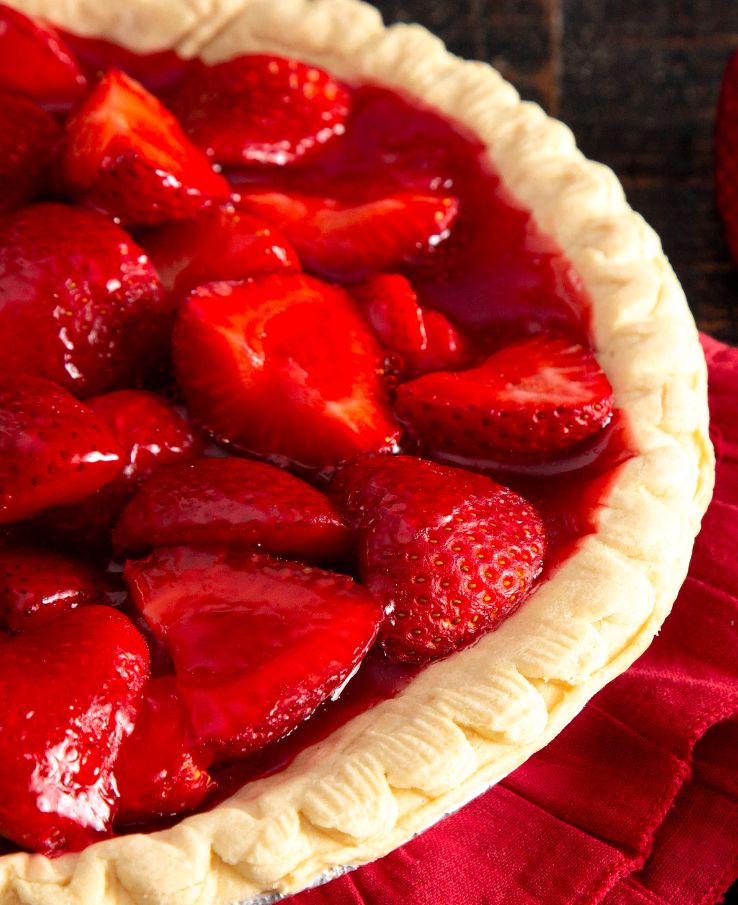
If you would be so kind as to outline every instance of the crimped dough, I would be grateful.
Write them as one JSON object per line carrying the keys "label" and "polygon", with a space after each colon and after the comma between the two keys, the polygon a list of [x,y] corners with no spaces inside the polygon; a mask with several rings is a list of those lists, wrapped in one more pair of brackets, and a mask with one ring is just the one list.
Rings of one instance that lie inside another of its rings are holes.
{"label": "crimped dough", "polygon": [[541,227],[556,238],[581,275],[593,301],[593,337],[597,354],[615,389],[616,404],[627,412],[639,455],[624,466],[601,513],[598,530],[510,620],[475,646],[423,671],[402,694],[357,717],[321,743],[302,753],[286,771],[249,785],[213,811],[184,819],[172,830],[106,841],[55,860],[21,854],[0,858],[0,905],[225,905],[293,891],[392,850],[520,765],[575,717],[588,699],[638,657],[657,633],[685,577],[693,541],[712,490],[714,463],[707,430],[706,367],[685,297],[653,231],[629,206],[613,172],[582,157],[567,126],[547,117],[537,105],[521,102],[515,90],[487,65],[454,59],[437,39],[419,26],[397,25],[385,30],[376,10],[355,0],[11,0],[16,6],[80,33],[105,37],[142,51],[169,47],[216,61],[245,51],[271,51],[309,60],[349,80],[373,79],[416,95],[481,136],[507,186],[534,214]]}

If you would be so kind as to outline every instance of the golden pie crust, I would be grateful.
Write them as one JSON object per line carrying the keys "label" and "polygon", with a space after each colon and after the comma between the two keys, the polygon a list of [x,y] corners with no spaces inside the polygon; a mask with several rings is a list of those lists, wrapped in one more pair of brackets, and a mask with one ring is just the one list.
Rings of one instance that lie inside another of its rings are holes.
{"label": "golden pie crust", "polygon": [[109,840],[52,861],[38,855],[16,854],[0,858],[0,905],[229,905],[291,892],[387,853],[505,776],[561,731],[593,695],[643,653],[670,610],[687,570],[693,542],[712,491],[714,464],[708,433],[705,363],[685,297],[652,229],[627,205],[621,185],[611,170],[583,158],[569,129],[526,102],[489,65],[453,58],[438,39],[417,25],[384,27],[377,10],[356,0],[10,0],[13,5],[81,34],[101,36],[143,52],[170,47],[214,62],[246,51],[269,51],[310,61],[347,80],[374,80],[415,95],[479,135],[507,186],[560,244],[580,274],[593,301],[593,340],[598,358],[613,384],[617,406],[626,411],[639,454],[622,468],[602,510],[598,528],[514,616],[472,648],[425,670],[397,697],[368,710],[301,755],[284,772],[250,784],[213,811],[186,818],[170,830]]}

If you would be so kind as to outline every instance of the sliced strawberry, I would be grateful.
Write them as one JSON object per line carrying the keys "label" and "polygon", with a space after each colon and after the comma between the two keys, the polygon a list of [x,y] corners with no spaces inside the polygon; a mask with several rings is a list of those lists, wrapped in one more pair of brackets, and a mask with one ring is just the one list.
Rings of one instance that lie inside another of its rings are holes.
{"label": "sliced strawberry", "polygon": [[130,484],[136,485],[146,480],[164,465],[188,461],[199,458],[203,449],[203,438],[185,415],[156,393],[140,390],[123,390],[90,398],[86,404],[100,417],[106,420],[124,451],[124,465],[122,476]]}
{"label": "sliced strawberry", "polygon": [[165,297],[155,272],[144,253],[123,230],[99,214],[58,204],[36,204],[5,217],[0,224],[0,335],[2,339],[2,370],[43,375],[83,396],[137,383],[162,362],[169,340],[173,313],[171,302]]}
{"label": "sliced strawberry", "polygon": [[458,200],[451,196],[402,192],[352,206],[335,199],[305,194],[259,190],[241,195],[240,207],[253,213],[283,232],[294,246],[305,268],[323,278],[345,282],[353,282],[400,264],[416,262],[429,254],[448,236],[458,211]]}
{"label": "sliced strawberry", "polygon": [[61,130],[55,119],[32,100],[15,95],[0,93],[0,214],[24,206],[45,189],[49,181],[49,172],[54,162],[61,136]]}
{"label": "sliced strawberry", "polygon": [[85,101],[68,120],[64,173],[69,188],[77,198],[127,224],[157,224],[167,220],[190,217],[215,201],[226,199],[230,192],[225,178],[215,173],[207,159],[188,140],[174,116],[152,95],[138,83],[118,70],[110,70]]}
{"label": "sliced strawberry", "polygon": [[363,452],[393,448],[399,433],[387,406],[378,371],[381,359],[379,347],[346,291],[302,274],[286,272],[239,283],[215,282],[192,291],[180,308],[174,336],[174,358],[178,381],[194,417],[220,440],[280,464],[287,462],[321,470]]}
{"label": "sliced strawberry", "polygon": [[0,773],[4,777],[0,790],[0,833],[23,847],[46,854],[82,848],[109,833],[118,795],[111,771],[124,736],[129,732],[148,673],[148,654],[144,640],[125,616],[109,607],[89,606],[63,613],[51,622],[0,643]]}
{"label": "sliced strawberry", "polygon": [[29,546],[0,547],[0,620],[8,629],[18,632],[39,626],[62,613],[82,605],[105,602],[105,588],[101,577],[87,564],[52,551]]}
{"label": "sliced strawberry", "polygon": [[257,218],[239,211],[232,204],[224,204],[202,213],[195,218],[166,224],[145,234],[141,239],[167,291],[181,296],[198,286],[214,280],[235,280],[285,269],[300,270],[300,261],[287,239],[276,230]]}
{"label": "sliced strawberry", "polygon": [[258,554],[234,553],[173,546],[156,551],[148,559],[127,563],[125,573],[135,604],[158,635],[163,638],[174,660],[177,686],[186,705],[199,742],[217,746],[223,755],[253,751],[289,732],[345,683],[373,642],[383,611],[367,592],[348,577]]}
{"label": "sliced strawberry", "polygon": [[85,93],[87,80],[77,60],[55,30],[4,4],[0,4],[0,90],[29,97],[51,111],[65,111]]}
{"label": "sliced strawberry", "polygon": [[122,390],[87,399],[87,405],[110,426],[122,449],[123,469],[111,482],[78,502],[47,509],[34,520],[35,525],[55,544],[76,549],[109,550],[111,531],[121,512],[140,484],[164,465],[197,459],[203,451],[203,438],[187,418],[156,394],[142,390]]}
{"label": "sliced strawberry", "polygon": [[401,357],[401,371],[408,376],[417,376],[433,370],[443,370],[461,366],[468,360],[470,353],[466,340],[441,313],[421,308],[416,294],[407,278],[400,275],[380,274],[369,278],[351,289],[370,325],[385,349]]}
{"label": "sliced strawberry", "polygon": [[114,478],[120,472],[122,465],[120,448],[107,424],[63,389],[42,378],[0,376],[0,524],[21,520],[49,506],[81,499]]}
{"label": "sliced strawberry", "polygon": [[317,149],[335,136],[343,134],[350,105],[350,95],[347,89],[319,68],[290,59],[267,55],[244,55],[213,65],[201,65],[193,69],[171,98],[173,108],[196,145],[220,164],[288,164]]}
{"label": "sliced strawberry", "polygon": [[447,655],[477,640],[481,635],[498,627],[526,599],[542,567],[546,546],[545,528],[537,511],[519,495],[486,477],[408,457],[376,457],[362,460],[340,472],[334,491],[359,526],[360,571],[366,586],[389,611],[379,633],[386,655],[403,662],[421,662]]}
{"label": "sliced strawberry", "polygon": [[118,550],[133,552],[167,545],[190,544],[216,545],[226,548],[258,548],[270,553],[294,558],[330,562],[345,554],[351,539],[350,532],[325,496],[300,479],[268,464],[230,457],[205,459],[164,469],[144,484],[124,511],[114,533],[114,542]]}
{"label": "sliced strawberry", "polygon": [[397,415],[418,434],[427,452],[503,462],[522,462],[547,459],[583,441],[603,428],[612,417],[613,395],[610,383],[591,353],[580,345],[564,339],[538,335],[511,345],[492,355],[480,367],[460,372],[441,372],[423,376],[400,387],[397,400]]}
{"label": "sliced strawberry", "polygon": [[722,218],[729,247],[734,260],[738,263],[738,50],[731,57],[724,73],[722,83],[715,127],[715,181],[717,201]]}
{"label": "sliced strawberry", "polygon": [[153,817],[180,813],[194,809],[200,804],[215,785],[208,773],[209,758],[197,749],[193,732],[173,677],[165,676],[151,679],[147,684],[132,733],[123,743],[115,767],[115,775],[120,797],[119,808],[116,820],[118,824],[137,822]]}

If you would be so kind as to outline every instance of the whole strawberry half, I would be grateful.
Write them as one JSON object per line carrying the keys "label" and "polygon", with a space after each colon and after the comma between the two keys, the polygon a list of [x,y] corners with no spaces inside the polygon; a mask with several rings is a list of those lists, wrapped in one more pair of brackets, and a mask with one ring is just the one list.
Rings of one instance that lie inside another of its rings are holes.
{"label": "whole strawberry half", "polygon": [[146,686],[132,732],[122,743],[114,771],[120,797],[116,823],[123,824],[142,821],[153,817],[180,813],[197,808],[215,785],[207,771],[210,758],[196,747],[194,735],[173,677],[164,676],[151,679]]}
{"label": "whole strawberry half", "polygon": [[42,375],[70,389],[77,396],[87,396],[138,382],[165,360],[172,320],[172,303],[165,297],[155,271],[141,248],[135,244],[128,234],[100,214],[63,205],[46,203],[26,208],[4,217],[0,223],[0,334],[3,338],[2,370]]}
{"label": "whole strawberry half", "polygon": [[174,116],[142,86],[119,70],[110,70],[67,121],[66,149],[63,168],[66,185],[76,198],[128,224],[156,224],[168,220],[189,217],[216,201],[226,199],[229,194],[228,184],[222,176],[215,173],[207,159],[186,137]]}
{"label": "whole strawberry half", "polygon": [[0,90],[32,98],[47,109],[54,111],[65,111],[84,94],[87,86],[87,79],[74,55],[54,29],[4,4],[0,4]]}
{"label": "whole strawberry half", "polygon": [[194,218],[165,224],[144,234],[141,240],[167,291],[181,296],[198,286],[216,280],[235,280],[285,269],[300,270],[300,261],[288,240],[275,229],[257,218],[237,210],[232,204],[224,204],[205,211]]}
{"label": "whole strawberry half", "polygon": [[86,563],[40,547],[22,546],[0,546],[0,622],[12,631],[19,632],[44,624],[62,613],[83,605],[105,602],[105,589],[103,579]]}
{"label": "whole strawberry half", "polygon": [[416,263],[422,260],[447,238],[458,211],[458,200],[451,196],[427,193],[400,192],[363,203],[350,205],[332,198],[306,194],[259,190],[242,194],[239,204],[283,232],[295,248],[305,269],[326,279],[347,282],[359,281],[376,272],[391,269],[401,264]]}
{"label": "whole strawberry half", "polygon": [[49,508],[34,520],[35,526],[51,541],[58,545],[79,550],[107,552],[110,546],[110,533],[121,512],[140,484],[165,465],[198,458],[204,449],[201,434],[185,416],[157,394],[143,390],[121,390],[88,399],[87,404],[111,429],[122,450],[122,469],[114,479],[98,490],[78,502]]}
{"label": "whole strawberry half", "polygon": [[515,463],[548,459],[580,443],[599,431],[610,421],[613,409],[613,388],[590,351],[566,339],[538,335],[504,348],[471,370],[429,374],[401,386],[398,391],[396,409],[398,416],[417,433],[427,453]]}
{"label": "whole strawberry half", "polygon": [[163,469],[143,485],[124,511],[114,533],[115,548],[129,553],[167,545],[192,544],[216,545],[226,548],[258,549],[278,555],[328,562],[337,560],[347,552],[352,536],[341,518],[325,496],[297,477],[265,463],[230,457],[204,459]]}
{"label": "whole strawberry half", "polygon": [[715,126],[715,181],[717,201],[722,218],[729,247],[734,260],[738,263],[738,51],[730,59],[723,76]]}
{"label": "whole strawberry half", "polygon": [[517,494],[483,476],[409,457],[369,457],[340,471],[333,490],[349,516],[359,527],[360,572],[363,582],[389,612],[379,632],[385,654],[402,662],[423,662],[450,654],[499,626],[528,596],[541,570],[546,548],[544,524],[533,506]]}
{"label": "whole strawberry half", "polygon": [[182,85],[170,96],[170,102],[195,144],[220,164],[289,164],[317,149],[335,136],[343,134],[350,106],[350,95],[347,89],[319,68],[294,60],[268,55],[244,55],[210,66],[203,64],[192,69]]}
{"label": "whole strawberry half", "polygon": [[191,292],[181,305],[175,327],[173,351],[177,378],[194,418],[221,441],[281,464],[290,463],[312,469],[325,469],[362,452],[394,448],[399,431],[388,407],[379,375],[382,351],[346,291],[300,273],[285,272],[238,283],[221,282],[208,284]]}
{"label": "whole strawberry half", "polygon": [[23,376],[0,376],[0,524],[19,521],[53,505],[79,500],[111,481],[122,469],[121,450],[108,425],[86,406],[76,400],[65,390],[42,378]]}
{"label": "whole strawberry half", "polygon": [[462,366],[470,357],[469,344],[442,313],[422,308],[418,302],[417,295],[406,277],[395,274],[378,274],[351,288],[351,292],[384,349],[394,353],[401,358],[400,370],[408,376],[417,376],[431,371],[449,369]]}
{"label": "whole strawberry half", "polygon": [[0,93],[0,214],[23,206],[40,194],[49,185],[49,172],[54,164],[62,131],[55,119],[32,100],[15,95]]}
{"label": "whole strawberry half", "polygon": [[348,679],[373,642],[383,613],[379,604],[361,587],[345,576],[262,555],[182,547],[161,548],[145,560],[127,562],[125,572],[134,602],[154,631],[163,639],[173,659],[177,685],[200,743],[217,747],[222,755],[256,750],[292,730]]}
{"label": "whole strawberry half", "polygon": [[88,606],[61,614],[54,621],[0,642],[0,774],[0,833],[25,848],[45,854],[81,848],[110,833],[118,793],[111,772],[123,738],[129,732],[148,673],[148,654],[144,640],[126,617],[109,607]]}

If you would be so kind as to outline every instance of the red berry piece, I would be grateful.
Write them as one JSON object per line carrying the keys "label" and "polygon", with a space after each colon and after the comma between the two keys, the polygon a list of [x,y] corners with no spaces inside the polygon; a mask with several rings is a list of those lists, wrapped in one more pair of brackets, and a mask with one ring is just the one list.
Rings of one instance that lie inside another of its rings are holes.
{"label": "red berry piece", "polygon": [[202,454],[203,443],[199,432],[186,417],[155,393],[142,390],[121,390],[88,399],[87,404],[112,430],[122,450],[123,469],[111,482],[78,502],[48,509],[36,518],[35,523],[45,536],[56,544],[75,549],[109,552],[110,533],[121,512],[139,485],[164,465],[196,459]]}
{"label": "red berry piece", "polygon": [[157,224],[167,220],[190,217],[214,201],[225,200],[230,192],[225,179],[214,171],[206,158],[186,137],[174,116],[152,95],[138,83],[118,70],[110,70],[68,121],[64,172],[67,185],[75,197],[127,224]]}
{"label": "red berry piece", "polygon": [[110,425],[124,452],[124,466],[121,476],[130,484],[136,485],[148,479],[162,466],[195,459],[201,455],[203,448],[202,437],[185,415],[172,406],[163,398],[155,393],[142,390],[122,390],[88,399],[87,404],[96,414]]}
{"label": "red berry piece", "polygon": [[0,619],[10,631],[19,632],[44,624],[62,613],[83,605],[105,602],[105,590],[101,577],[88,565],[55,552],[35,547],[10,546],[0,548]]}
{"label": "red berry piece", "polygon": [[335,483],[335,492],[359,526],[360,573],[367,587],[389,611],[379,634],[386,655],[403,662],[422,662],[449,655],[499,626],[527,598],[542,567],[546,546],[545,528],[537,511],[519,495],[485,477],[409,457],[373,457],[343,469]]}
{"label": "red berry piece", "polygon": [[171,102],[183,125],[196,145],[220,164],[289,164],[316,150],[337,135],[343,134],[350,105],[350,95],[347,89],[319,68],[294,60],[268,55],[246,55],[213,65],[203,65],[192,70],[181,87],[174,92]]}
{"label": "red berry piece", "polygon": [[730,59],[723,76],[715,128],[715,179],[717,202],[722,218],[729,247],[734,260],[738,263],[738,51]]}
{"label": "red berry piece", "polygon": [[331,562],[345,554],[350,544],[351,534],[327,498],[299,478],[265,463],[230,457],[205,459],[163,469],[143,485],[124,511],[114,533],[114,541],[117,549],[132,552],[177,544],[216,545],[225,548],[257,548],[270,553],[294,558]]}
{"label": "red berry piece", "polygon": [[85,93],[87,80],[77,60],[56,31],[44,24],[4,4],[0,4],[0,90],[29,97],[50,111],[65,111]]}
{"label": "red berry piece", "polygon": [[121,450],[108,425],[63,389],[42,378],[0,376],[0,524],[24,519],[50,506],[81,499],[113,479],[122,470]]}
{"label": "red berry piece", "polygon": [[220,440],[279,464],[290,463],[312,469],[327,469],[362,452],[393,448],[399,433],[386,402],[379,375],[381,350],[346,291],[299,273],[283,273],[237,283],[211,283],[192,291],[180,308],[174,336],[174,358],[177,377],[194,418]]}
{"label": "red berry piece", "polygon": [[10,94],[0,94],[0,214],[22,207],[41,193],[49,184],[49,172],[54,164],[62,131],[53,117],[30,99]]}
{"label": "red berry piece", "polygon": [[253,751],[291,731],[349,678],[373,642],[382,614],[381,607],[349,577],[261,555],[182,547],[161,548],[146,559],[127,563],[125,573],[135,604],[170,651],[175,667],[176,683],[200,743],[217,747],[222,755]]}
{"label": "red berry piece", "polygon": [[123,741],[114,770],[120,798],[116,822],[122,824],[144,821],[151,818],[190,811],[199,806],[215,785],[207,771],[210,758],[197,749],[192,729],[173,677],[165,676],[151,679],[147,684],[132,733]]}
{"label": "red berry piece", "polygon": [[3,341],[2,369],[9,372],[30,373],[46,377],[70,389],[76,396],[86,396],[138,382],[160,364],[169,343],[173,305],[164,295],[156,273],[144,253],[123,230],[99,214],[58,204],[38,204],[6,216],[0,224],[0,335]]}
{"label": "red berry piece", "polygon": [[447,238],[458,211],[458,200],[449,196],[403,192],[355,205],[349,205],[335,199],[311,195],[261,190],[242,195],[240,203],[244,210],[250,211],[283,232],[295,248],[305,269],[327,279],[343,282],[354,282],[401,264],[419,263]]}
{"label": "red berry piece", "polygon": [[396,407],[398,416],[418,434],[426,451],[432,455],[445,454],[484,460],[515,463],[545,460],[578,444],[600,431],[611,419],[613,407],[612,387],[592,354],[580,345],[564,339],[539,335],[511,345],[492,355],[479,367],[467,371],[430,373],[399,388]]}
{"label": "red berry piece", "polygon": [[0,772],[4,778],[0,791],[0,833],[25,848],[48,855],[67,850],[77,850],[109,834],[118,796],[111,772],[123,738],[129,732],[148,673],[148,653],[143,639],[127,617],[109,607],[88,606],[66,612],[49,623],[2,642],[0,665]]}
{"label": "red berry piece", "polygon": [[461,366],[468,361],[470,354],[468,343],[442,313],[420,308],[416,294],[408,280],[402,275],[378,274],[355,286],[351,290],[367,320],[385,350],[400,356],[406,376],[418,376],[433,370],[445,370]]}
{"label": "red berry piece", "polygon": [[199,285],[216,280],[236,280],[286,269],[300,270],[300,261],[287,239],[275,229],[249,214],[238,211],[233,205],[225,204],[203,212],[195,218],[168,223],[143,235],[141,240],[167,291],[181,297]]}

